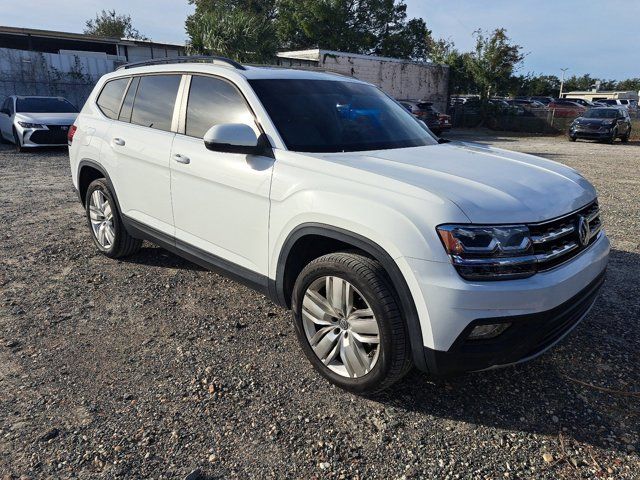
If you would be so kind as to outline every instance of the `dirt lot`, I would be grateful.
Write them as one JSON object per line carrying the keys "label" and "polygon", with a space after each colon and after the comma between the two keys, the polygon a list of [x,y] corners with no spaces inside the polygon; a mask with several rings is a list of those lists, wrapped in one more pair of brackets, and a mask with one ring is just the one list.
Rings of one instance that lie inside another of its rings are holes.
{"label": "dirt lot", "polygon": [[315,374],[297,346],[289,315],[256,293],[149,245],[128,261],[111,261],[96,252],[71,185],[65,150],[16,154],[6,145],[0,146],[0,469],[1,478],[182,478],[194,471],[193,478],[640,478],[640,241],[640,145],[570,143],[563,138],[496,136],[475,132],[454,135],[547,157],[578,169],[597,186],[606,225],[613,247],[607,283],[594,309],[568,339],[544,357],[523,366],[436,382],[417,372],[382,397],[368,400],[336,390]]}

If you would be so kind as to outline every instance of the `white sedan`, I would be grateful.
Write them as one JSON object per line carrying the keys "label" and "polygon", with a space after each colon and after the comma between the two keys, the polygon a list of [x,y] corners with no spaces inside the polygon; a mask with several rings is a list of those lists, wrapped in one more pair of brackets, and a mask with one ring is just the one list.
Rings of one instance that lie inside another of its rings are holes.
{"label": "white sedan", "polygon": [[67,100],[61,97],[31,96],[8,96],[0,106],[0,140],[13,142],[18,152],[27,147],[52,146],[66,145],[69,128],[74,122],[78,113],[77,108]]}

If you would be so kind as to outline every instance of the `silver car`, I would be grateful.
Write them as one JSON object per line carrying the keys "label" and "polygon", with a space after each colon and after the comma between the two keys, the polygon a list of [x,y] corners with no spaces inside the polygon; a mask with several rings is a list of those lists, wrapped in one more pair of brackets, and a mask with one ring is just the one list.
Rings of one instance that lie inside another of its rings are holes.
{"label": "silver car", "polygon": [[78,112],[77,108],[67,100],[61,97],[33,96],[10,96],[5,99],[0,108],[0,140],[13,142],[18,152],[28,147],[67,145],[67,135],[70,127],[76,119]]}

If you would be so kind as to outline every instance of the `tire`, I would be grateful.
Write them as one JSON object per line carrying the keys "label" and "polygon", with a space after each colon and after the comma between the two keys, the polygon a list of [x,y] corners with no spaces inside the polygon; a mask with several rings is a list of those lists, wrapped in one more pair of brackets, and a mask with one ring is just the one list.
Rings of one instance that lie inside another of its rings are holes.
{"label": "tire", "polygon": [[112,258],[121,258],[129,256],[137,252],[142,244],[142,240],[134,238],[126,231],[109,185],[104,178],[94,180],[89,186],[85,198],[85,208],[88,225],[95,245],[106,256]]}
{"label": "tire", "polygon": [[[332,383],[348,391],[358,394],[374,394],[386,389],[401,379],[411,369],[412,363],[409,339],[396,297],[386,272],[379,262],[356,253],[338,252],[319,257],[308,264],[299,275],[295,283],[292,298],[292,306],[297,336],[304,353],[317,371]],[[331,309],[335,313],[340,302],[328,301],[330,284],[334,291],[345,292],[344,286],[351,286],[351,308],[344,308],[337,316],[327,312]],[[323,350],[329,352],[323,357],[328,366],[320,358]],[[369,343],[368,339],[375,338],[377,329],[377,342]],[[319,297],[330,304],[315,301]],[[351,313],[344,316],[345,309]],[[326,322],[318,325],[317,320]],[[315,339],[315,349],[311,346]],[[329,330],[324,336],[322,331]]]}
{"label": "tire", "polygon": [[631,133],[631,129],[629,129],[626,134],[622,137],[621,138],[622,143],[627,143],[629,141]]}
{"label": "tire", "polygon": [[574,142],[576,142],[577,138],[577,137],[570,135],[568,137],[569,141]]}
{"label": "tire", "polygon": [[13,132],[13,133],[15,148],[16,152],[20,153],[24,151],[24,147],[22,145],[19,137],[17,132],[14,127]]}
{"label": "tire", "polygon": [[618,136],[618,132],[617,129],[614,129],[610,138],[608,141],[609,144],[613,144]]}

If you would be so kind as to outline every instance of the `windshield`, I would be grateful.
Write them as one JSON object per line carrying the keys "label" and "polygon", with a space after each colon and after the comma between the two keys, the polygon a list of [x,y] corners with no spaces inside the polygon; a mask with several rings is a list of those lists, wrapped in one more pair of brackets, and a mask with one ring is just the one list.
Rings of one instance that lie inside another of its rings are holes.
{"label": "windshield", "polygon": [[438,144],[435,139],[407,110],[373,86],[353,82],[326,80],[262,79],[249,82],[262,102],[289,150],[308,152],[340,152],[403,148]]}
{"label": "windshield", "polygon": [[598,118],[609,119],[618,117],[618,112],[614,109],[591,109],[586,112],[583,116],[583,118]]}
{"label": "windshield", "polygon": [[35,113],[74,113],[78,111],[72,104],[65,99],[62,99],[54,97],[18,97],[16,104],[16,112]]}

